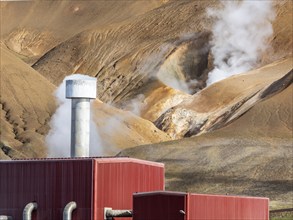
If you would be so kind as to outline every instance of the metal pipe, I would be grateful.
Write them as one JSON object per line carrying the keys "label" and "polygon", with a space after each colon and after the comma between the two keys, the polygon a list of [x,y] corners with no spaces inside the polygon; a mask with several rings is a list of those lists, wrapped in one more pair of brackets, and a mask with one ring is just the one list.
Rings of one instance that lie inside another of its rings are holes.
{"label": "metal pipe", "polygon": [[72,201],[68,203],[65,207],[63,213],[63,220],[71,220],[72,218],[72,213],[76,208],[77,206],[76,202]]}
{"label": "metal pipe", "polygon": [[71,124],[71,157],[84,157],[89,156],[89,152],[90,130],[90,99],[72,99],[72,103]]}
{"label": "metal pipe", "polygon": [[0,216],[0,220],[12,220],[12,217],[11,216],[1,215]]}
{"label": "metal pipe", "polygon": [[112,220],[113,218],[122,217],[132,217],[133,215],[133,211],[131,210],[114,210],[111,208],[104,208],[104,220]]}
{"label": "metal pipe", "polygon": [[66,98],[72,99],[72,105],[71,110],[72,108],[71,119],[71,157],[89,157],[90,125],[90,99],[96,99],[96,78],[92,78],[88,77],[88,79],[84,79],[66,80]]}
{"label": "metal pipe", "polygon": [[31,220],[32,218],[32,212],[37,209],[38,206],[36,202],[30,202],[32,203],[28,203],[25,207],[23,211],[23,220]]}

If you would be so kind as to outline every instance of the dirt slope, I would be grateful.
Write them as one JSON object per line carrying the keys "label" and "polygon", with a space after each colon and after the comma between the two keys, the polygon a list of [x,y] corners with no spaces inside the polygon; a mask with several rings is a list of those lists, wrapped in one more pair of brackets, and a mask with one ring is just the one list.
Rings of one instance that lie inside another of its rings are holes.
{"label": "dirt slope", "polygon": [[[149,80],[157,76],[166,84],[171,83],[169,78],[180,80],[186,83],[196,79],[200,82],[193,88],[187,88],[194,92],[203,87],[202,82],[206,77],[206,69],[212,66],[207,63],[208,55],[208,44],[212,20],[207,18],[205,9],[219,6],[217,1],[170,1],[164,5],[139,16],[125,24],[96,29],[94,28],[76,35],[56,47],[40,59],[33,67],[55,84],[59,83],[65,75],[78,72],[98,77],[99,83],[98,88],[101,92],[99,98],[104,102],[118,103],[135,97],[140,90],[149,85]],[[260,65],[266,64],[292,54],[292,19],[292,1],[282,1],[282,4],[276,4],[276,18],[273,24],[275,32],[271,40],[272,48],[264,56]]]}
{"label": "dirt slope", "polygon": [[[33,158],[38,157],[46,157],[47,153],[46,144],[44,139],[50,128],[50,120],[56,109],[56,106],[54,94],[56,87],[27,64],[13,54],[1,43],[1,76],[0,80],[1,86],[1,97],[0,104],[1,108],[0,135],[1,144],[0,153],[0,159],[20,158],[29,157]],[[154,143],[171,140],[169,136],[155,127],[154,124],[135,115],[130,112],[124,111],[100,102],[96,101],[94,105],[94,112],[95,119],[100,131],[99,133],[104,140],[105,155],[113,155],[125,148],[143,144]],[[64,126],[71,126],[69,124]]]}
{"label": "dirt slope", "polygon": [[282,92],[277,94],[270,99],[264,101],[259,103],[251,109],[244,115],[226,127],[219,130],[219,134],[226,136],[229,134],[237,133],[240,136],[245,136],[251,138],[258,137],[262,138],[263,137],[279,138],[280,140],[284,139],[288,139],[293,141],[293,103],[293,86],[291,82],[291,85]]}
{"label": "dirt slope", "polygon": [[293,19],[293,2],[291,1],[277,1],[276,10],[275,9],[276,14],[276,18],[274,22],[273,21],[273,26],[274,34],[271,40],[271,44],[272,48],[271,52],[264,56],[265,63],[269,63],[273,61],[282,57],[292,56],[293,52],[292,48],[293,46],[293,27],[292,23]]}
{"label": "dirt slope", "polygon": [[203,19],[207,5],[212,4],[209,2],[183,1],[175,1],[148,12],[125,24],[118,26],[102,29],[92,29],[81,33],[77,35],[55,48],[40,59],[33,67],[53,83],[57,84],[62,80],[65,75],[78,72],[87,74],[98,78],[98,90],[100,91],[99,98],[104,102],[110,102],[114,103],[131,98],[137,95],[139,89],[148,85],[148,81],[154,77],[160,66],[177,48],[184,47],[186,43],[194,41],[195,43],[188,47],[190,49],[182,54],[189,57],[194,55],[186,52],[194,51],[199,62],[191,64],[191,67],[201,64],[200,57],[207,57],[207,53],[203,54],[196,54],[197,49],[205,45],[196,43],[208,40],[205,33],[207,20]]}
{"label": "dirt slope", "polygon": [[155,161],[164,162],[166,166],[167,190],[189,191],[201,193],[213,193],[261,196],[266,196],[270,198],[272,208],[293,207],[292,199],[293,193],[292,185],[293,179],[293,165],[292,108],[293,104],[292,93],[293,86],[291,85],[283,91],[272,97],[264,101],[258,103],[240,118],[224,128],[195,137],[152,145],[140,146],[122,151],[120,155],[128,156]]}
{"label": "dirt slope", "polygon": [[169,136],[154,126],[154,124],[147,120],[141,118],[128,111],[124,111],[113,107],[107,104],[101,102],[97,100],[93,105],[93,109],[94,119],[97,125],[98,130],[103,143],[103,147],[105,155],[115,155],[120,151],[127,148],[145,144],[150,143],[155,143],[172,140]]}
{"label": "dirt slope", "polygon": [[[1,86],[1,98],[0,102],[1,108],[1,142],[8,146],[13,146],[14,149],[24,155],[30,157],[41,157],[46,155],[46,148],[44,142],[44,134],[46,134],[49,128],[48,123],[55,109],[55,102],[52,94],[55,88],[55,86],[50,83],[36,71],[13,54],[1,43],[1,76],[0,80]],[[2,149],[9,156],[14,152],[7,149]]]}
{"label": "dirt slope", "polygon": [[61,1],[17,1],[19,2],[8,1],[0,3],[1,17],[1,39],[7,46],[11,50],[18,56],[26,62],[32,64],[37,61],[40,57],[53,48],[69,38],[85,30],[93,28],[102,28],[107,26],[125,22],[129,19],[148,11],[161,5],[163,1],[157,0],[151,0],[149,1]]}
{"label": "dirt slope", "polygon": [[293,62],[292,58],[287,58],[289,59],[282,60],[244,74],[234,76],[214,84],[196,94],[191,98],[170,109],[163,114],[155,123],[157,127],[168,133],[172,138],[179,138],[197,135],[215,130],[225,126],[239,117],[258,102],[276,93],[281,91],[293,82]]}

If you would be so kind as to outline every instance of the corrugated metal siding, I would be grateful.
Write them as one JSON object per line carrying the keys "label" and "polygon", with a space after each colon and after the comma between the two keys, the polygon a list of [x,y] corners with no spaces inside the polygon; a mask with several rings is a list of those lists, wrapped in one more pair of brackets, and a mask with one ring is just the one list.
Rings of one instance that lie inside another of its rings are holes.
{"label": "corrugated metal siding", "polygon": [[3,214],[13,216],[13,219],[22,219],[22,211],[25,205],[30,202],[35,201],[38,203],[38,208],[36,212],[33,212],[33,219],[51,220],[54,219],[62,219],[63,210],[66,204],[71,201],[76,201],[78,209],[73,212],[73,219],[90,219],[91,213],[91,196],[92,174],[92,160],[36,160],[32,161],[22,161],[0,162],[0,214]]}
{"label": "corrugated metal siding", "polygon": [[207,220],[212,219],[217,220],[244,220],[269,220],[269,200],[266,198],[246,197],[230,196],[211,195],[193,194],[189,194],[187,201],[187,220]]}
{"label": "corrugated metal siding", "polygon": [[[132,194],[136,192],[152,191],[157,190],[164,190],[164,168],[163,164],[153,163],[151,162],[133,159],[127,159],[122,159],[105,159],[97,159],[95,165],[94,171],[96,176],[94,186],[94,219],[98,220],[102,220],[103,218],[104,207],[110,207],[114,209],[132,209]],[[123,219],[129,219],[128,217]]]}
{"label": "corrugated metal siding", "polygon": [[[134,213],[133,220],[184,220],[245,220],[269,220],[269,201],[267,198],[245,197],[212,195],[192,194],[168,192],[153,192],[151,193],[142,193],[134,194],[133,209]],[[186,214],[185,216],[179,213],[179,210],[184,210]]]}
{"label": "corrugated metal siding", "polygon": [[133,212],[134,210],[133,220],[185,220],[185,215],[179,212],[181,210],[185,211],[185,203],[187,194],[183,193],[167,192],[155,192],[153,193],[144,193],[134,194],[133,199]]}
{"label": "corrugated metal siding", "polygon": [[0,161],[0,215],[6,215],[13,216],[13,219],[22,219],[22,213],[23,209],[27,203],[34,201],[38,202],[38,208],[36,212],[33,212],[33,220],[61,220],[64,208],[67,203],[71,201],[76,201],[77,205],[77,209],[73,212],[73,220],[103,220],[103,207],[111,207],[115,209],[132,209],[132,194],[135,192],[155,190],[164,190],[164,168],[163,164],[133,159],[123,158],[99,158],[101,159],[88,158],[66,159],[27,160],[9,161]]}

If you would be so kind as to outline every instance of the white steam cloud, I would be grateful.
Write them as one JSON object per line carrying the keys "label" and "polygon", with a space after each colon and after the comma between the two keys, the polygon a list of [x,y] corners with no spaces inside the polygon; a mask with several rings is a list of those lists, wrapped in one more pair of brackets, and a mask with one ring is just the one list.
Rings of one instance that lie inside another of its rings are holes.
{"label": "white steam cloud", "polygon": [[243,1],[222,1],[223,8],[219,10],[210,9],[207,11],[209,16],[216,19],[212,31],[213,32],[212,47],[211,51],[214,58],[214,69],[209,74],[207,85],[209,85],[213,83],[226,78],[232,75],[248,71],[257,65],[261,55],[268,47],[267,42],[268,38],[272,35],[273,31],[271,22],[275,19],[275,15],[272,1],[260,0],[245,0]]}
{"label": "white steam cloud", "polygon": [[[70,155],[71,128],[71,100],[65,98],[65,90],[66,80],[71,79],[90,79],[91,77],[84,75],[79,74],[75,74],[66,77],[61,84],[57,89],[55,93],[55,96],[59,106],[58,107],[50,122],[51,129],[45,139],[46,143],[48,147],[48,157],[69,157]],[[90,155],[93,156],[102,155],[103,153],[101,140],[95,123],[93,121],[91,115],[90,130]]]}
{"label": "white steam cloud", "polygon": [[145,108],[146,104],[144,101],[145,100],[145,96],[143,94],[139,94],[134,98],[126,102],[122,107],[123,110],[129,111],[138,116],[141,116],[141,111]]}

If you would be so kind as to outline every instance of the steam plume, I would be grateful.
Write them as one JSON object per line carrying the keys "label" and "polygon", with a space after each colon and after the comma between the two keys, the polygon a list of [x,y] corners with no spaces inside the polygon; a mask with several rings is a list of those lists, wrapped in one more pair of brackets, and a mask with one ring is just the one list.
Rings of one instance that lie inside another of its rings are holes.
{"label": "steam plume", "polygon": [[134,115],[141,116],[141,112],[144,108],[145,106],[144,99],[145,101],[145,96],[143,94],[139,94],[134,98],[126,102],[122,108],[124,110],[132,112]]}
{"label": "steam plume", "polygon": [[214,58],[214,69],[209,73],[209,77],[207,83],[209,85],[213,83],[226,78],[232,75],[245,72],[255,67],[259,60],[261,55],[268,47],[267,42],[268,38],[272,35],[273,31],[271,22],[274,20],[275,16],[272,1],[255,1],[246,0],[242,1],[222,1],[223,7],[221,10],[213,10],[209,9],[207,12],[210,17],[217,19],[212,28],[213,35],[211,52]]}
{"label": "steam plume", "polygon": [[[73,74],[75,75],[68,76],[64,79],[60,86],[56,89],[55,95],[58,105],[59,105],[55,113],[52,117],[50,124],[51,129],[46,137],[46,143],[48,147],[48,157],[70,157],[70,150],[71,128],[71,100],[65,98],[65,84],[66,80],[71,79],[89,79],[90,77],[85,75],[77,74]],[[103,153],[101,146],[103,146],[100,139],[97,128],[95,124],[91,118],[90,127],[90,156],[97,155],[102,155]]]}

